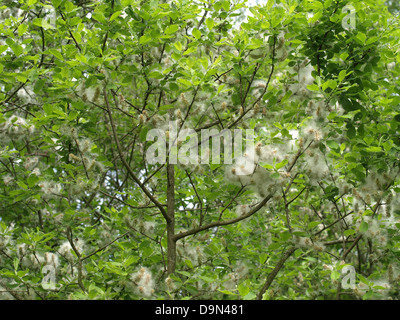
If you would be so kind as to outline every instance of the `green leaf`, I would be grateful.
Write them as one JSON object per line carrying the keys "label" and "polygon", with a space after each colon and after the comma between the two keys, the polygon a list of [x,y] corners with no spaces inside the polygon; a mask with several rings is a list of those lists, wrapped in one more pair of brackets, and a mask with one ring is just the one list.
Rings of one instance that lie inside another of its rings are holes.
{"label": "green leaf", "polygon": [[338,149],[339,149],[339,145],[336,141],[332,140],[328,140],[327,142],[326,140],[326,145],[330,148],[335,150]]}
{"label": "green leaf", "polygon": [[35,84],[33,89],[36,94],[40,93],[40,92],[42,89],[45,83],[45,80],[43,79],[38,79]]}
{"label": "green leaf", "polygon": [[367,45],[377,42],[379,39],[379,37],[375,36],[368,38],[367,42],[366,40],[366,45]]}
{"label": "green leaf", "polygon": [[344,233],[345,236],[347,237],[356,233],[356,231],[352,229],[348,229],[350,230],[345,230]]}
{"label": "green leaf", "polygon": [[333,0],[325,0],[324,3],[324,5],[325,9],[330,7],[331,3],[332,5]]}
{"label": "green leaf", "polygon": [[274,168],[273,166],[267,163],[261,162],[260,161],[260,166],[269,170],[273,170]]}
{"label": "green leaf", "polygon": [[183,51],[182,50],[183,47],[181,42],[179,41],[178,41],[174,43],[174,47],[179,51]]}
{"label": "green leaf", "polygon": [[312,85],[307,85],[307,89],[309,89],[311,91],[319,91],[319,86],[316,84],[310,84]]}
{"label": "green leaf", "polygon": [[187,259],[186,258],[185,263],[190,269],[193,269],[193,265],[191,261],[192,260]]}
{"label": "green leaf", "polygon": [[44,104],[43,107],[44,112],[48,115],[51,115],[52,114],[54,109],[53,105],[49,104]]}
{"label": "green leaf", "polygon": [[29,188],[33,188],[35,185],[39,180],[39,179],[35,174],[31,174],[28,178],[27,180]]}
{"label": "green leaf", "polygon": [[75,110],[71,110],[69,114],[68,115],[68,119],[69,121],[73,121],[78,117],[79,113],[79,112]]}
{"label": "green leaf", "polygon": [[188,55],[193,52],[197,51],[197,47],[195,46],[189,48],[182,54],[184,55]]}
{"label": "green leaf", "polygon": [[341,82],[345,79],[347,72],[346,74],[346,70],[341,70],[338,76],[339,83],[340,82]]}
{"label": "green leaf", "polygon": [[18,30],[18,34],[20,37],[27,31],[28,27],[28,25],[23,23],[21,24],[20,24],[17,30]]}
{"label": "green leaf", "polygon": [[369,147],[365,150],[368,152],[375,152],[373,153],[378,152],[383,152],[382,148],[380,147]]}
{"label": "green leaf", "polygon": [[116,11],[118,12],[114,12],[111,16],[109,20],[109,22],[111,22],[117,18],[121,15],[122,11]]}
{"label": "green leaf", "polygon": [[64,0],[52,0],[52,3],[55,9],[56,8],[57,9],[63,1]]}
{"label": "green leaf", "polygon": [[47,52],[53,55],[60,60],[64,60],[64,59],[62,55],[58,50],[54,49],[49,49]]}
{"label": "green leaf", "polygon": [[42,27],[46,30],[51,29],[56,29],[53,25],[48,23],[47,20],[43,19],[42,20],[42,25],[41,23]]}
{"label": "green leaf", "polygon": [[143,45],[151,41],[152,39],[152,37],[150,35],[146,34],[142,36],[139,39],[139,44],[142,44]]}
{"label": "green leaf", "polygon": [[356,37],[360,42],[361,44],[365,44],[366,39],[366,35],[364,33],[360,32],[359,31]]}
{"label": "green leaf", "polygon": [[359,229],[359,231],[364,233],[364,232],[368,231],[369,226],[367,222],[363,221],[364,222],[361,222]]}
{"label": "green leaf", "polygon": [[157,79],[161,79],[164,78],[164,75],[161,73],[157,71],[152,71],[154,72],[150,72],[148,75],[149,78]]}
{"label": "green leaf", "polygon": [[221,1],[222,8],[226,11],[228,12],[230,9],[230,1],[226,0],[225,1]]}
{"label": "green leaf", "polygon": [[236,295],[236,294],[230,291],[226,290],[217,289],[218,291],[224,294],[229,295]]}
{"label": "green leaf", "polygon": [[246,300],[252,300],[256,298],[257,296],[255,293],[251,292],[250,292],[244,296],[243,299]]}
{"label": "green leaf", "polygon": [[188,87],[191,87],[192,85],[192,84],[189,80],[182,78],[178,79],[177,81],[183,84]]}
{"label": "green leaf", "polygon": [[269,256],[265,253],[261,253],[259,257],[259,260],[260,264],[264,264],[268,257]]}
{"label": "green leaf", "polygon": [[195,27],[192,31],[192,34],[197,40],[201,38],[201,32],[196,28]]}
{"label": "green leaf", "polygon": [[166,28],[165,33],[165,34],[170,35],[168,34],[172,34],[178,31],[179,30],[179,26],[177,25],[170,25]]}
{"label": "green leaf", "polygon": [[22,46],[19,45],[15,43],[14,43],[10,45],[11,50],[13,51],[16,56],[20,56],[23,52],[23,50]]}
{"label": "green leaf", "polygon": [[331,279],[334,280],[338,280],[340,277],[340,273],[337,271],[332,271],[331,274]]}
{"label": "green leaf", "polygon": [[161,111],[165,111],[171,109],[175,107],[175,105],[171,104],[167,105],[160,106],[159,110]]}
{"label": "green leaf", "polygon": [[205,22],[205,23],[207,27],[210,31],[212,30],[215,24],[214,19],[210,18],[207,18]]}
{"label": "green leaf", "polygon": [[28,190],[28,187],[25,183],[21,181],[17,181],[17,184],[22,188],[26,190],[27,188]]}
{"label": "green leaf", "polygon": [[321,85],[321,86],[324,92],[327,88],[332,88],[330,89],[335,90],[337,86],[337,82],[336,81],[331,79],[332,80],[329,80]]}
{"label": "green leaf", "polygon": [[308,224],[308,228],[311,229],[319,225],[321,223],[318,221],[313,221]]}
{"label": "green leaf", "polygon": [[8,46],[6,45],[0,45],[0,54],[1,54],[8,49]]}
{"label": "green leaf", "polygon": [[288,164],[288,160],[286,159],[283,160],[283,161],[277,164],[275,165],[277,166],[275,166],[277,170],[281,169],[283,167]]}
{"label": "green leaf", "polygon": [[238,287],[239,294],[243,297],[247,295],[250,291],[250,287],[249,289],[248,286],[243,282],[239,284]]}
{"label": "green leaf", "polygon": [[18,270],[19,260],[18,258],[14,258],[13,263],[14,267],[14,271],[17,271]]}
{"label": "green leaf", "polygon": [[92,18],[103,24],[107,24],[107,20],[102,12],[93,12],[92,14]]}

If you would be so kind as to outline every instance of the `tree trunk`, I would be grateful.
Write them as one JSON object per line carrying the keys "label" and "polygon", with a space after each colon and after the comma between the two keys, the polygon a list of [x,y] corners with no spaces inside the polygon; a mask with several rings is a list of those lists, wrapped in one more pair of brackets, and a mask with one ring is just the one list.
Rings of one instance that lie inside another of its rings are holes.
{"label": "tree trunk", "polygon": [[174,175],[174,164],[167,164],[167,178],[168,182],[167,187],[167,214],[169,218],[169,221],[167,221],[167,262],[168,260],[167,269],[167,275],[171,274],[175,272],[176,260],[176,240],[174,239],[175,233],[175,215],[174,208],[175,204]]}

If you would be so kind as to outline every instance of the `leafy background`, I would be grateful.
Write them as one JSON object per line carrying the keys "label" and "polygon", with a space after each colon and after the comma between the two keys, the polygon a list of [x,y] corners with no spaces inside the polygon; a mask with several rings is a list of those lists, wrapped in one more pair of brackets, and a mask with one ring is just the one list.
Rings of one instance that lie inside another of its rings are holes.
{"label": "leafy background", "polygon": [[[265,1],[258,5],[241,1],[145,1],[125,0],[75,1],[1,0],[0,63],[0,298],[5,299],[399,299],[400,264],[399,175],[399,29],[397,2],[332,0],[324,1]],[[169,130],[169,121],[177,121],[179,129],[193,128],[199,135],[202,129],[253,129],[256,134],[255,165],[249,176],[237,176],[237,169],[248,169],[249,164],[242,158],[232,165],[216,164],[149,164],[145,155],[152,143],[145,138],[151,129]],[[350,4],[355,9],[355,28],[344,30],[342,22],[348,14],[341,9]],[[342,270],[349,265],[355,268],[355,286],[344,287]],[[55,284],[46,288],[47,270],[54,271]]]}

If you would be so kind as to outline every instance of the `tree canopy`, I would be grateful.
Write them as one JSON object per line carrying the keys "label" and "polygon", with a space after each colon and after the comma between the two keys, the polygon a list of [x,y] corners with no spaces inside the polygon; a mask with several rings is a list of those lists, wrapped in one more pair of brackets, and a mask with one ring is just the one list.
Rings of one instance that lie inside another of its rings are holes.
{"label": "tree canopy", "polygon": [[[269,0],[256,5],[240,0],[141,0],[0,0],[0,299],[225,299],[398,299],[400,295],[400,175],[399,164],[400,138],[398,129],[400,118],[400,29],[394,6],[388,7],[383,0]],[[231,164],[228,143],[239,136]]]}

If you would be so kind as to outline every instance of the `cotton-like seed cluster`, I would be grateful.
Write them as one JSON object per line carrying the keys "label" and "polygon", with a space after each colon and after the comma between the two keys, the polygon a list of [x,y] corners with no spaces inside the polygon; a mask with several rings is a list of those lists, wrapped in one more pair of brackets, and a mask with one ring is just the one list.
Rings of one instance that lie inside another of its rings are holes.
{"label": "cotton-like seed cluster", "polygon": [[250,206],[248,205],[243,205],[245,204],[237,206],[236,210],[237,216],[241,216],[246,214],[250,210]]}
{"label": "cotton-like seed cluster", "polygon": [[8,250],[7,246],[12,245],[13,243],[12,239],[12,235],[14,228],[14,223],[10,223],[12,224],[6,226],[5,224],[1,223],[0,224],[0,250]]}
{"label": "cotton-like seed cluster", "polygon": [[380,226],[385,230],[388,229],[396,229],[396,224],[400,223],[400,219],[395,216],[389,215],[391,216],[386,216],[379,221]]}
{"label": "cotton-like seed cluster", "polygon": [[[17,300],[7,291],[4,287],[0,286],[0,300]],[[2,14],[0,12],[0,18]]]}
{"label": "cotton-like seed cluster", "polygon": [[391,182],[391,177],[397,176],[397,172],[393,171],[386,174],[381,175],[374,172],[367,176],[364,183],[358,190],[359,194],[358,196],[367,203],[371,205],[377,202],[382,198],[384,191],[386,185]]}
{"label": "cotton-like seed cluster", "polygon": [[17,249],[16,251],[17,255],[21,260],[27,253],[27,247],[28,247],[26,243],[21,243],[23,244],[17,244],[16,249]]}
{"label": "cotton-like seed cluster", "polygon": [[3,176],[3,181],[5,185],[9,185],[10,184],[14,181],[14,177],[10,176],[12,175],[6,174],[8,175]]}
{"label": "cotton-like seed cluster", "polygon": [[310,149],[306,151],[307,158],[305,156],[304,163],[304,171],[310,180],[310,182],[314,184],[318,181],[328,176],[330,172],[328,165],[324,156],[322,152],[318,149],[310,150]]}
{"label": "cotton-like seed cluster", "polygon": [[237,275],[233,272],[230,273],[224,276],[223,283],[224,284],[222,284],[225,289],[232,291],[236,289],[237,287],[237,280],[238,282]]}
{"label": "cotton-like seed cluster", "polygon": [[373,239],[374,238],[381,234],[381,230],[378,222],[377,219],[373,219],[373,218],[369,216],[365,216],[367,217],[364,217],[364,223],[365,221],[368,225],[368,229],[365,233],[366,236]]}
{"label": "cotton-like seed cluster", "polygon": [[308,98],[312,97],[312,92],[306,86],[313,84],[314,80],[312,73],[314,69],[309,60],[305,60],[299,65],[293,68],[293,69],[289,75],[291,79],[291,84],[287,84],[284,88],[284,92],[282,96],[287,92],[290,91],[292,92],[291,100],[296,99],[303,101]]}
{"label": "cotton-like seed cluster", "polygon": [[329,110],[327,109],[323,100],[310,100],[307,105],[306,109],[305,110],[306,114],[311,116],[317,121],[321,121],[325,120]]}
{"label": "cotton-like seed cluster", "polygon": [[143,222],[139,227],[142,232],[148,235],[153,235],[155,231],[155,226],[156,226],[155,222],[151,221],[143,221]]}
{"label": "cotton-like seed cluster", "polygon": [[204,255],[202,247],[198,246],[189,246],[191,245],[184,243],[186,242],[178,242],[177,245],[177,256],[184,260],[188,259],[194,264],[201,264]]}
{"label": "cotton-like seed cluster", "polygon": [[34,169],[38,164],[39,162],[39,158],[37,157],[28,157],[25,161],[24,165],[25,169],[30,170]]}
{"label": "cotton-like seed cluster", "polygon": [[297,277],[295,277],[295,284],[299,287],[305,284],[303,274],[300,272],[299,272]]}
{"label": "cotton-like seed cluster", "polygon": [[13,140],[21,140],[28,136],[33,134],[35,130],[35,127],[29,123],[26,119],[15,115],[13,115],[4,122],[0,123],[0,139],[3,143],[7,143]]}
{"label": "cotton-like seed cluster", "polygon": [[387,68],[390,70],[394,69],[396,65],[396,62],[392,61],[394,62],[391,62],[387,64]]}
{"label": "cotton-like seed cluster", "polygon": [[151,272],[146,268],[142,267],[139,271],[131,275],[131,279],[133,282],[136,288],[137,293],[145,297],[149,297],[154,293],[154,289],[155,283],[152,276]]}
{"label": "cotton-like seed cluster", "polygon": [[71,184],[69,187],[69,193],[74,196],[83,194],[81,193],[84,192],[93,192],[98,190],[100,186],[100,177],[98,176],[94,177],[94,178],[89,180],[84,176],[80,176],[76,179],[75,184]]}
{"label": "cotton-like seed cluster", "polygon": [[62,135],[71,139],[71,140],[75,140],[78,139],[78,133],[77,128],[66,125],[62,125],[59,130]]}
{"label": "cotton-like seed cluster", "polygon": [[393,264],[389,264],[388,269],[388,280],[390,284],[399,284],[400,282],[400,269],[398,265]]}
{"label": "cotton-like seed cluster", "polygon": [[283,168],[280,171],[280,176],[277,178],[272,178],[270,171],[259,165],[260,163],[273,164],[274,161],[278,163],[288,158],[288,155],[278,148],[276,148],[269,146],[263,147],[258,143],[254,148],[254,150],[249,150],[242,156],[236,158],[232,166],[227,166],[225,173],[226,180],[239,185],[248,186],[262,197],[264,197],[275,192],[290,176]]}
{"label": "cotton-like seed cluster", "polygon": [[35,98],[35,94],[32,89],[32,88],[28,86],[24,86],[23,88],[18,91],[17,96],[25,103],[34,103],[36,102]]}
{"label": "cotton-like seed cluster", "polygon": [[[61,280],[62,281],[67,283],[76,282],[79,274],[79,270],[78,270],[77,266],[76,266],[72,264],[65,264],[60,270],[60,274],[64,275],[63,276]],[[82,268],[81,273],[82,271],[82,276],[86,276],[87,274],[87,272],[85,268]]]}
{"label": "cotton-like seed cluster", "polygon": [[294,239],[295,243],[300,247],[304,248],[309,249],[314,247],[314,244],[310,238],[306,237],[302,237],[296,236]]}
{"label": "cotton-like seed cluster", "polygon": [[56,197],[60,195],[62,191],[62,185],[53,181],[42,181],[37,185],[40,187],[44,197],[47,198],[47,199]]}
{"label": "cotton-like seed cluster", "polygon": [[[104,164],[97,160],[98,154],[97,154],[91,150],[94,150],[94,146],[91,140],[86,138],[78,139],[73,139],[77,146],[77,154],[71,153],[69,155],[69,160],[70,162],[78,165],[82,165],[82,170],[84,174],[80,176],[76,179],[75,183],[69,186],[69,191],[71,195],[78,195],[85,191],[92,192],[96,190],[100,187],[100,176],[98,173],[104,172],[105,168]],[[89,179],[85,176],[88,175]]]}
{"label": "cotton-like seed cluster", "polygon": [[246,264],[242,261],[238,260],[240,261],[237,261],[233,269],[235,276],[238,280],[245,279],[248,277],[249,273],[249,269]]}
{"label": "cotton-like seed cluster", "polygon": [[255,80],[252,84],[252,96],[257,99],[258,98],[259,98],[262,93],[265,92],[266,86],[267,85],[266,81],[262,80]]}
{"label": "cotton-like seed cluster", "polygon": [[300,129],[299,136],[304,138],[307,142],[313,141],[317,142],[323,139],[324,135],[323,131],[318,124],[314,121],[308,121],[306,126],[305,126]]}
{"label": "cotton-like seed cluster", "polygon": [[186,107],[189,105],[189,102],[185,94],[186,93],[181,93],[180,97],[180,101],[183,106]]}
{"label": "cotton-like seed cluster", "polygon": [[141,218],[136,218],[132,219],[128,216],[124,216],[124,221],[127,225],[129,227],[140,232],[145,234],[149,236],[153,235],[155,232],[156,227],[156,223],[153,221],[146,221]]}
{"label": "cotton-like seed cluster", "polygon": [[288,56],[288,52],[285,47],[283,47],[281,48],[276,50],[276,58],[281,62],[286,60]]}
{"label": "cotton-like seed cluster", "polygon": [[279,163],[283,161],[284,160],[288,160],[289,158],[288,153],[292,150],[288,149],[287,145],[269,145],[263,146],[260,142],[255,145],[255,149],[256,159],[259,162],[265,163],[271,165],[275,163]]}
{"label": "cotton-like seed cluster", "polygon": [[[73,261],[75,258],[75,256],[73,252],[73,249],[69,241],[65,241],[60,247],[58,251],[62,257],[63,256],[66,259],[70,261]],[[80,239],[76,240],[78,241],[74,240],[74,245],[77,250],[81,255],[84,250],[84,244],[83,240]]]}
{"label": "cotton-like seed cluster", "polygon": [[176,285],[173,279],[169,276],[165,279],[166,288],[167,286],[168,291],[172,291],[176,289]]}
{"label": "cotton-like seed cluster", "polygon": [[322,268],[326,270],[333,271],[334,270],[334,266],[325,264],[323,264]]}
{"label": "cotton-like seed cluster", "polygon": [[27,267],[32,268],[36,270],[40,269],[44,264],[45,262],[44,256],[41,254],[35,251],[27,255],[22,261],[23,265]]}
{"label": "cotton-like seed cluster", "polygon": [[97,87],[92,87],[86,88],[85,83],[86,82],[83,82],[78,85],[76,89],[77,93],[81,98],[84,102],[91,102],[95,103],[99,102],[101,91],[100,87],[96,86]]}
{"label": "cotton-like seed cluster", "polygon": [[11,236],[6,234],[2,232],[1,234],[0,232],[0,250],[2,250],[7,247],[7,246],[10,242],[11,240]]}
{"label": "cotton-like seed cluster", "polygon": [[99,238],[98,243],[100,247],[101,247],[111,242],[116,237],[118,232],[115,230],[114,230],[109,226],[105,223],[102,224],[102,229],[99,233]]}
{"label": "cotton-like seed cluster", "polygon": [[149,118],[148,114],[146,110],[142,110],[144,111],[139,115],[139,124],[143,124],[147,123],[147,122]]}

